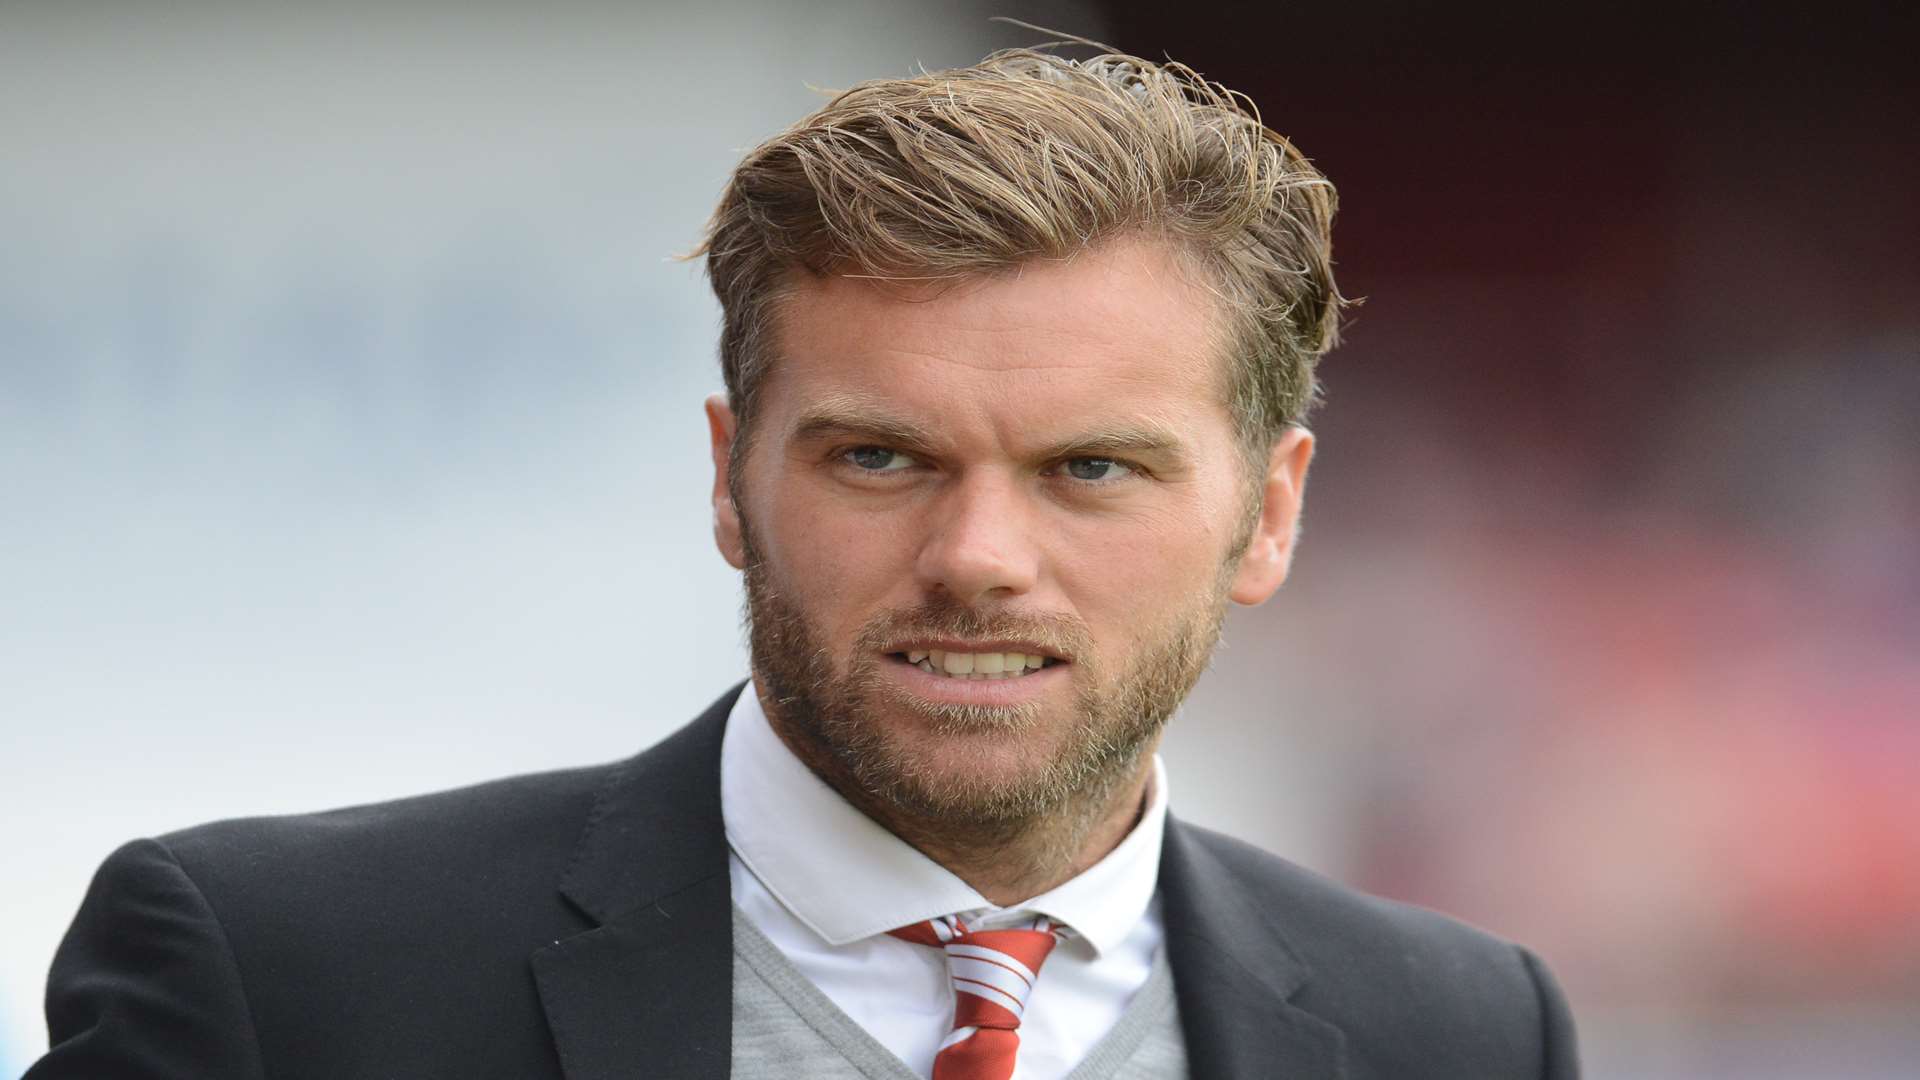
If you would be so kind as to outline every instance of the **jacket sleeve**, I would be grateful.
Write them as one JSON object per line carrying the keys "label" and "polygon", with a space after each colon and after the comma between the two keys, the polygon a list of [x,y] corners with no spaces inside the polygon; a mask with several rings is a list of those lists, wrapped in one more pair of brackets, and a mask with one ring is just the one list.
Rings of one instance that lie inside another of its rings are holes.
{"label": "jacket sleeve", "polygon": [[104,862],[53,961],[45,1003],[51,1048],[22,1080],[262,1080],[263,1068],[253,1020],[226,932],[204,896],[164,843],[140,839],[117,850]]}
{"label": "jacket sleeve", "polygon": [[1542,1061],[1540,1075],[1543,1080],[1578,1080],[1580,1073],[1574,1024],[1565,998],[1551,973],[1534,954],[1521,947],[1521,958],[1534,986],[1541,1016]]}

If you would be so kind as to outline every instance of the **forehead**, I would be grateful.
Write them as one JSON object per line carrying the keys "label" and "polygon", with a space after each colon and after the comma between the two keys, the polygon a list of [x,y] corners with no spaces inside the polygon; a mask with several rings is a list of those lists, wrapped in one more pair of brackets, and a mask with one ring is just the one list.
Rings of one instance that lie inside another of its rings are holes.
{"label": "forehead", "polygon": [[759,411],[791,419],[826,400],[855,398],[886,403],[953,427],[979,422],[1009,430],[1098,420],[1119,412],[1153,416],[1174,423],[1226,417],[1218,302],[1185,260],[1161,243],[1134,240],[1112,242],[1063,260],[1037,260],[995,275],[929,284],[878,282],[844,275],[796,281],[778,316],[776,359],[761,390]]}

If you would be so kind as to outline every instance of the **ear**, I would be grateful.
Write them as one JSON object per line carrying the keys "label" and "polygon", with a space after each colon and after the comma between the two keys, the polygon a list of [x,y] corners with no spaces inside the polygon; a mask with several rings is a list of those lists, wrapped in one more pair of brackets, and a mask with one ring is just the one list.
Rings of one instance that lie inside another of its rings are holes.
{"label": "ear", "polygon": [[1272,445],[1262,489],[1264,503],[1229,593],[1232,600],[1243,605],[1258,605],[1275,593],[1288,576],[1296,541],[1306,479],[1314,448],[1314,436],[1303,427],[1292,426]]}
{"label": "ear", "polygon": [[740,516],[734,504],[730,484],[730,474],[732,450],[737,431],[737,421],[728,404],[725,395],[716,393],[706,399],[705,408],[710,434],[714,479],[712,497],[714,534],[718,549],[728,563],[736,569],[744,569],[746,563]]}

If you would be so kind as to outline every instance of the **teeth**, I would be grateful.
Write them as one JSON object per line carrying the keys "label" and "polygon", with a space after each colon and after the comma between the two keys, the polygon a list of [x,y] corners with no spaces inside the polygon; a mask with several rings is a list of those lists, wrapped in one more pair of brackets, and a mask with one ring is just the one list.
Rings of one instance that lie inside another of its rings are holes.
{"label": "teeth", "polygon": [[1018,677],[1046,666],[1046,657],[1014,652],[988,652],[974,653],[932,650],[909,650],[904,654],[908,662],[927,672],[965,679],[997,679]]}

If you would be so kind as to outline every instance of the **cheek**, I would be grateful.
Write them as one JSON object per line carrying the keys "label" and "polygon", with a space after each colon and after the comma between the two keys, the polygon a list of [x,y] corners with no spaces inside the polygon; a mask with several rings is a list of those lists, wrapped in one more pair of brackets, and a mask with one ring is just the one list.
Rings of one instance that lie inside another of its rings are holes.
{"label": "cheek", "polygon": [[815,499],[793,497],[770,500],[754,523],[760,553],[796,604],[809,613],[820,627],[837,638],[855,630],[911,576],[911,546],[897,522],[884,515],[850,513]]}
{"label": "cheek", "polygon": [[1062,542],[1056,549],[1056,566],[1064,586],[1083,616],[1134,637],[1149,630],[1157,615],[1189,609],[1212,591],[1228,539],[1226,528],[1209,527],[1210,516],[1192,509],[1139,515],[1124,522],[1083,521],[1061,529]]}

